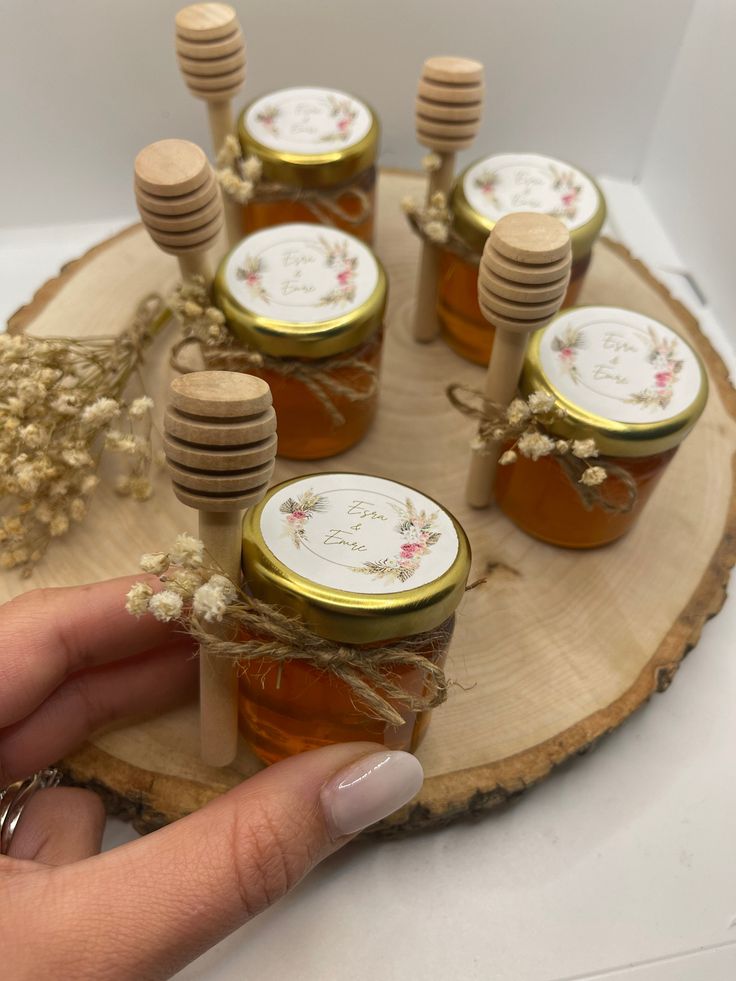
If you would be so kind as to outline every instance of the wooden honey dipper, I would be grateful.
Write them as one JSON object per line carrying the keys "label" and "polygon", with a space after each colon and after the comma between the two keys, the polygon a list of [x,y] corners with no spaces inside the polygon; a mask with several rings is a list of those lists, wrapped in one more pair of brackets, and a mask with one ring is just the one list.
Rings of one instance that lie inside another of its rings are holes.
{"label": "wooden honey dipper", "polygon": [[[424,63],[416,101],[416,135],[419,143],[431,149],[440,158],[440,166],[429,174],[427,204],[436,192],[440,192],[447,198],[451,188],[455,166],[455,153],[470,146],[477,135],[482,114],[484,85],[482,64],[474,60],[463,58],[443,56],[428,58]],[[424,241],[420,260],[413,334],[416,341],[428,342],[436,338],[439,332],[439,324],[436,311],[439,251],[433,244]]]}
{"label": "wooden honey dipper", "polygon": [[[272,475],[277,446],[276,423],[269,386],[261,378],[231,371],[200,371],[175,378],[170,384],[168,405],[164,419],[164,448],[175,494],[182,503],[199,511],[199,534],[209,559],[236,585],[240,580],[242,511],[260,501],[266,493]],[[233,760],[237,746],[237,667],[226,658],[200,656],[200,720],[202,760],[210,765],[225,766]],[[212,633],[218,633],[218,624],[212,624]]]}
{"label": "wooden honey dipper", "polygon": [[[505,408],[514,397],[523,365],[528,340],[532,333],[547,324],[559,310],[568,287],[571,265],[571,248],[569,232],[560,221],[549,215],[523,212],[506,215],[496,223],[485,244],[478,275],[478,299],[483,316],[495,329],[495,338],[483,392],[484,399]],[[467,502],[474,507],[486,507],[492,501],[492,486],[497,464],[499,445],[495,442],[483,448],[473,448],[467,487]]]}
{"label": "wooden honey dipper", "polygon": [[193,143],[177,139],[167,139],[149,145],[139,152],[135,161],[134,191],[141,219],[153,241],[164,251],[176,256],[184,280],[200,273],[208,283],[213,275],[208,253],[222,229],[223,219],[222,197],[212,169],[203,151]]}
{"label": "wooden honey dipper", "polygon": [[221,3],[198,3],[181,8],[175,16],[177,60],[185,82],[192,94],[207,103],[209,122],[215,155],[220,151],[226,136],[234,132],[232,100],[244,83],[246,72],[245,43],[235,10],[231,6]]}

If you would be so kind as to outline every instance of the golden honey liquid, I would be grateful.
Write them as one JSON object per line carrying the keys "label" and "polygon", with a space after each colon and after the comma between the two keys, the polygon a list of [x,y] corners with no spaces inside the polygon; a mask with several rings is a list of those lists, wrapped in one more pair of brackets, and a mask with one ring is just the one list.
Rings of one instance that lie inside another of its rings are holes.
{"label": "golden honey liquid", "polygon": [[[635,523],[666,467],[676,451],[676,447],[661,453],[647,457],[633,458],[602,457],[592,463],[608,461],[628,471],[636,483],[637,497],[631,512],[623,514],[612,514],[597,506],[587,510],[577,489],[554,457],[543,457],[536,462],[520,456],[514,464],[497,467],[494,487],[496,502],[503,512],[523,531],[550,544],[572,548],[592,548],[610,543],[624,535]],[[599,489],[608,503],[623,505],[628,499],[627,489],[620,479],[610,475]]]}
{"label": "golden honey liquid", "polygon": [[[310,460],[334,456],[357,444],[366,434],[375,416],[378,398],[377,390],[370,398],[354,401],[345,396],[326,389],[325,393],[345,421],[337,425],[326,407],[317,396],[302,380],[265,368],[252,368],[249,372],[264,379],[271,389],[278,430],[278,455],[289,459]],[[337,382],[358,390],[365,390],[369,380],[364,372],[355,367],[339,366],[342,358],[355,358],[367,363],[378,373],[380,366],[382,336],[380,330],[369,341],[345,355],[302,361],[307,371],[315,367]]]}
{"label": "golden honey liquid", "polygon": [[[360,703],[351,688],[331,674],[300,661],[278,663],[263,659],[240,665],[239,694],[239,723],[242,734],[255,754],[266,763],[273,763],[290,755],[340,742],[371,741],[385,745],[389,748],[415,752],[425,734],[429,723],[430,711],[414,712],[400,704],[392,703],[405,720],[400,728],[369,717],[360,711]],[[427,635],[427,647],[417,651],[439,666],[444,665],[454,626],[454,616],[443,623],[439,644],[435,631]],[[406,691],[421,696],[424,691],[424,676],[417,668],[408,666],[391,668],[392,681],[400,680]]]}
{"label": "golden honey liquid", "polygon": [[[371,246],[373,240],[375,217],[375,193],[376,171],[375,167],[371,167],[356,177],[354,181],[339,188],[335,188],[335,204],[349,216],[354,217],[360,215],[363,209],[363,204],[355,195],[354,191],[359,190],[369,198],[369,208],[366,216],[361,222],[354,222],[335,214],[330,210],[325,208],[323,202],[317,201],[318,209],[329,217],[329,224],[353,235]],[[276,225],[288,223],[320,223],[320,220],[307,205],[296,201],[286,201],[252,202],[245,206],[243,213],[243,230],[246,235]],[[327,187],[325,191],[331,194],[333,189]],[[293,191],[298,194],[298,187]]]}
{"label": "golden honey liquid", "polygon": [[[438,288],[438,315],[442,325],[443,335],[449,346],[463,358],[482,365],[488,364],[493,343],[494,329],[483,316],[478,303],[477,290],[478,266],[445,249],[441,251]],[[570,282],[562,305],[563,309],[575,305],[592,255],[590,253],[572,265]]]}

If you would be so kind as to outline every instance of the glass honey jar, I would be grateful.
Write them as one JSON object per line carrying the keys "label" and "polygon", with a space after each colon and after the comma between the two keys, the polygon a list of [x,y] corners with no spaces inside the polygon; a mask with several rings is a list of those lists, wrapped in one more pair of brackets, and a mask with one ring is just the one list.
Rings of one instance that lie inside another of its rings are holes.
{"label": "glass honey jar", "polygon": [[260,356],[262,365],[238,364],[236,348],[233,367],[262,377],[270,386],[278,422],[279,455],[293,459],[318,459],[336,455],[357,443],[367,432],[376,413],[387,281],[383,267],[366,244],[339,230],[310,224],[288,224],[266,229],[246,237],[221,261],[214,283],[215,301],[225,315],[230,330],[248,351]]}
{"label": "glass honey jar", "polygon": [[372,243],[374,226],[376,169],[379,133],[378,119],[366,104],[350,95],[334,89],[298,87],[280,90],[262,97],[246,107],[239,118],[238,133],[244,156],[255,155],[262,161],[262,182],[279,186],[270,199],[250,202],[244,209],[244,232],[248,233],[279,224],[299,222],[326,223],[350,232],[367,243]]}
{"label": "glass honey jar", "polygon": [[[570,282],[563,304],[563,309],[575,304],[592,257],[592,249],[605,220],[606,206],[602,191],[593,179],[570,164],[538,154],[499,154],[477,161],[459,175],[453,185],[449,202],[452,219],[450,241],[440,252],[438,283],[438,314],[445,340],[460,356],[479,364],[488,364],[493,340],[493,328],[481,314],[477,296],[478,265],[486,239],[497,221],[506,214],[519,211],[548,213],[560,219],[570,230],[573,262]],[[546,299],[542,290],[539,295],[540,302]]]}
{"label": "glass honey jar", "polygon": [[[438,503],[412,488],[382,478],[352,473],[322,473],[296,478],[272,488],[262,502],[247,512],[243,526],[243,561],[245,584],[253,596],[302,621],[317,637],[365,651],[366,659],[375,648],[396,647],[398,660],[382,671],[407,693],[422,698],[426,689],[426,675],[414,664],[402,664],[397,652],[411,639],[413,651],[442,667],[452,636],[456,609],[463,595],[471,561],[469,541],[456,519]],[[240,664],[239,717],[241,731],[254,752],[266,762],[336,742],[370,740],[394,749],[415,751],[428,728],[430,711],[413,711],[397,698],[389,702],[404,721],[396,726],[378,718],[341,676],[304,659],[276,661],[263,658]]]}
{"label": "glass honey jar", "polygon": [[[526,533],[551,544],[573,548],[593,548],[615,541],[631,530],[677,449],[704,410],[708,392],[707,374],[699,357],[681,336],[650,317],[620,308],[591,306],[570,309],[532,336],[521,379],[521,394],[524,398],[536,391],[549,393],[566,413],[545,425],[551,435],[566,440],[594,440],[599,454],[582,462],[574,456],[575,445],[563,456],[551,454],[532,461],[519,453],[516,462],[496,468],[495,500],[504,513]],[[608,476],[594,488],[579,481],[586,466],[601,467]]]}

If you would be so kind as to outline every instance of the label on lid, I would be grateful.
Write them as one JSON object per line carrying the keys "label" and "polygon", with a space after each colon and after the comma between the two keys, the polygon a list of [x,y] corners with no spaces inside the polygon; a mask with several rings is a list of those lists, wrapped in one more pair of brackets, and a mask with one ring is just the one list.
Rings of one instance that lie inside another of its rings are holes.
{"label": "label on lid", "polygon": [[356,238],[338,230],[315,224],[278,225],[253,234],[244,239],[229,256],[225,270],[225,285],[232,298],[243,307],[257,315],[273,320],[297,324],[321,323],[346,315],[362,306],[376,290],[379,279],[378,265],[370,249]]}
{"label": "label on lid", "polygon": [[378,594],[402,592],[430,583],[449,570],[458,555],[459,542],[452,520],[442,508],[419,492],[385,479],[362,475],[328,473],[304,478],[276,491],[263,507],[259,526],[265,543],[276,558],[297,574],[323,586],[347,592]]}
{"label": "label on lid", "polygon": [[584,411],[616,422],[640,424],[657,423],[675,416],[686,410],[698,396],[703,382],[700,363],[689,345],[671,329],[653,319],[635,312],[612,307],[582,307],[565,313],[544,329],[540,339],[539,356],[543,374],[561,395]]}
{"label": "label on lid", "polygon": [[556,159],[536,154],[501,154],[486,158],[469,169],[464,177],[463,188],[466,199],[474,210],[486,219],[495,222],[505,215],[513,212],[526,211],[549,214],[561,220],[571,231],[584,225],[594,217],[600,205],[599,194],[593,182],[576,168]]}
{"label": "label on lid", "polygon": [[350,147],[364,138],[370,130],[373,122],[371,112],[364,103],[341,91],[325,88],[301,87],[280,90],[263,97],[250,106],[245,117],[245,126],[254,139],[273,150],[306,155],[321,155]]}

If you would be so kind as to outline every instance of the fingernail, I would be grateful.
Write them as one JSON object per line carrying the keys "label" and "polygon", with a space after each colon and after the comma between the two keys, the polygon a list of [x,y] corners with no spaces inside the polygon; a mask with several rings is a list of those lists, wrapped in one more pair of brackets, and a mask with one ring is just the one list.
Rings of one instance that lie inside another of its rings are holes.
{"label": "fingernail", "polygon": [[339,772],[326,783],[321,792],[321,804],[330,833],[333,839],[358,832],[392,813],[412,798],[421,788],[424,777],[422,767],[417,758],[406,752],[386,750],[365,756]]}

